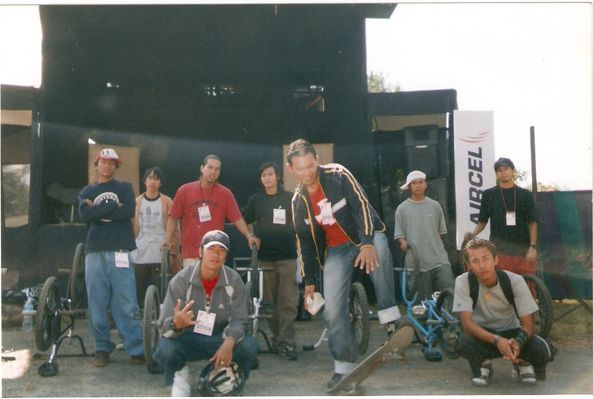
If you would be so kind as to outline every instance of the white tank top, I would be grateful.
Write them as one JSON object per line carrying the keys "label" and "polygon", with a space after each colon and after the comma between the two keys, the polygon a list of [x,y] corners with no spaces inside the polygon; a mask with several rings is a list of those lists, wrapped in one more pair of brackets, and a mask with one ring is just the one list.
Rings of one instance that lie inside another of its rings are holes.
{"label": "white tank top", "polygon": [[155,200],[148,200],[143,196],[138,217],[138,223],[139,233],[136,242],[137,249],[132,252],[132,256],[133,262],[138,264],[161,263],[161,254],[160,247],[164,241],[165,237],[165,230],[163,220],[161,200],[160,195]]}

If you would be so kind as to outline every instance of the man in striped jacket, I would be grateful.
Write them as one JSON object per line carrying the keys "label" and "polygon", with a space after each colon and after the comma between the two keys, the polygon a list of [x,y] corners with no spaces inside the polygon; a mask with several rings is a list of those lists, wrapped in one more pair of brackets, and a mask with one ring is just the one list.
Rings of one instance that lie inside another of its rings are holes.
{"label": "man in striped jacket", "polygon": [[337,164],[320,165],[314,147],[307,141],[300,139],[290,145],[287,152],[288,169],[298,178],[299,183],[292,200],[293,215],[299,251],[302,259],[301,269],[305,283],[305,305],[308,298],[314,299],[317,267],[323,269],[323,286],[325,301],[324,316],[328,330],[330,351],[334,359],[334,374],[328,384],[330,389],[355,366],[358,358],[353,329],[348,317],[348,300],[353,268],[359,267],[369,274],[374,284],[378,305],[387,317],[380,317],[387,326],[389,335],[395,331],[394,321],[399,315],[395,303],[394,275],[391,257],[385,232],[385,226],[372,206],[358,181],[344,166]]}

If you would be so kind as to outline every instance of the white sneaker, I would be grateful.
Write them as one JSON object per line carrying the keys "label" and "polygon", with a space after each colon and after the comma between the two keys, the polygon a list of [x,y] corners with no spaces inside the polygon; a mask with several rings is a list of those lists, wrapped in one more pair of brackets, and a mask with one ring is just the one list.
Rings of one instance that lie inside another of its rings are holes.
{"label": "white sneaker", "polygon": [[482,375],[472,378],[472,385],[478,387],[486,387],[490,385],[493,372],[492,363],[488,360],[482,363],[480,371]]}
{"label": "white sneaker", "polygon": [[534,368],[531,364],[525,362],[521,362],[521,363],[515,366],[515,372],[518,374],[519,380],[522,384],[528,385],[532,385],[536,383],[536,378]]}
{"label": "white sneaker", "polygon": [[186,365],[180,370],[175,373],[174,379],[171,390],[171,397],[191,397],[190,375],[188,366]]}

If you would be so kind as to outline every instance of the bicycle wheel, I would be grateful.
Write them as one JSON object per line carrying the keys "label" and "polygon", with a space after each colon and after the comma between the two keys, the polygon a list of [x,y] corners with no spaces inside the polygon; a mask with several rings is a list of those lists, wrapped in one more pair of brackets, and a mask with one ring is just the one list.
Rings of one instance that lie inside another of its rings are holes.
{"label": "bicycle wheel", "polygon": [[34,330],[36,346],[39,351],[44,351],[50,348],[51,344],[58,339],[60,332],[60,327],[61,317],[59,313],[60,301],[60,297],[56,278],[51,276],[44,283],[40,293],[37,311],[35,317]]}
{"label": "bicycle wheel", "polygon": [[149,367],[149,371],[151,370],[151,366],[155,361],[153,355],[155,349],[159,338],[158,323],[158,319],[160,315],[160,304],[159,291],[155,285],[150,285],[147,289],[145,294],[142,324],[144,353],[147,366]]}
{"label": "bicycle wheel", "polygon": [[447,288],[441,291],[436,303],[436,311],[439,316],[444,319],[444,324],[440,332],[440,342],[441,348],[447,357],[453,359],[457,358],[460,356],[458,344],[458,340],[461,330],[459,322],[457,318],[452,311],[454,295],[452,290]]}
{"label": "bicycle wheel", "polygon": [[370,328],[369,323],[369,315],[368,300],[363,285],[358,282],[354,282],[351,287],[349,298],[349,318],[354,327],[356,344],[359,355],[363,355],[367,352],[369,339],[369,332]]}
{"label": "bicycle wheel", "polygon": [[553,322],[553,318],[552,301],[551,296],[544,282],[537,276],[530,274],[525,274],[523,277],[527,284],[538,306],[538,310],[534,315],[534,324],[535,328],[534,333],[544,338],[548,336],[551,330]]}
{"label": "bicycle wheel", "polygon": [[161,262],[159,274],[159,288],[160,298],[164,299],[167,291],[169,279],[169,251],[167,247],[162,248],[161,257]]}
{"label": "bicycle wheel", "polygon": [[70,300],[70,305],[72,309],[81,309],[84,307],[85,295],[85,264],[84,243],[78,243],[75,249],[71,271],[68,282],[68,297]]}

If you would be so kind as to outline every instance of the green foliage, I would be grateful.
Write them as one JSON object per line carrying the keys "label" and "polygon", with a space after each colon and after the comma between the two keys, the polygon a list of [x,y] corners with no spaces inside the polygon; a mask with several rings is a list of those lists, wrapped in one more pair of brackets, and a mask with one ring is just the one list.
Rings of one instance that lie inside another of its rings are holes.
{"label": "green foliage", "polygon": [[[516,184],[521,187],[525,188],[531,191],[532,189],[531,177],[525,170],[515,169],[515,175],[514,179]],[[549,184],[538,182],[537,185],[537,192],[561,191],[561,187],[556,184]]]}
{"label": "green foliage", "polygon": [[367,78],[368,90],[369,93],[395,92],[401,91],[399,84],[393,85],[387,82],[387,77],[380,72],[375,72],[371,71]]}

